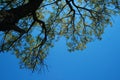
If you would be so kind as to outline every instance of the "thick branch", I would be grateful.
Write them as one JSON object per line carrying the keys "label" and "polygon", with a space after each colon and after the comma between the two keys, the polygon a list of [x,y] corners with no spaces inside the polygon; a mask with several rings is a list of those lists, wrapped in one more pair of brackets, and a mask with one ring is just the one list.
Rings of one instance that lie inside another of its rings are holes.
{"label": "thick branch", "polygon": [[5,31],[14,30],[20,33],[22,32],[26,32],[15,25],[19,20],[20,19],[30,15],[34,12],[36,11],[43,1],[44,0],[29,0],[29,2],[27,4],[19,6],[15,8],[8,10],[6,10],[6,13],[9,15],[6,15],[2,21],[0,23],[0,31]]}

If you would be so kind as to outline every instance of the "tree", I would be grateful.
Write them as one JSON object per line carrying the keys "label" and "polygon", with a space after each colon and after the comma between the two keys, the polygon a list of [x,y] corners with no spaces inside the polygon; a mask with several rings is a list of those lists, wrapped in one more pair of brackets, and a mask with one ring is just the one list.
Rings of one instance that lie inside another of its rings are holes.
{"label": "tree", "polygon": [[21,61],[21,67],[30,68],[28,69],[37,70],[39,67],[39,65],[45,65],[44,60],[47,56],[50,48],[54,46],[54,42],[58,40],[62,37],[65,37],[67,42],[66,43],[68,47],[68,51],[82,50],[86,48],[86,44],[96,38],[101,39],[101,36],[104,32],[105,27],[109,25],[113,26],[112,25],[112,20],[111,22],[112,15],[119,15],[120,13],[120,4],[119,0],[1,0],[0,3],[0,36],[1,34],[0,41],[1,39],[0,46],[0,52],[7,51],[12,51]]}

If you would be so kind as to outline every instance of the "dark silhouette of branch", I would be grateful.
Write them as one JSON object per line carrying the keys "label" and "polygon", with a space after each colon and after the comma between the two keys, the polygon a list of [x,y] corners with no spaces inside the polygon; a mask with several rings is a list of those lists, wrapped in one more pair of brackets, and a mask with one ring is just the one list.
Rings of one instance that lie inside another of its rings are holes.
{"label": "dark silhouette of branch", "polygon": [[[25,30],[22,29],[17,26],[16,25],[16,24],[20,19],[32,14],[34,12],[35,12],[43,1],[44,0],[29,0],[29,2],[28,3],[17,7],[9,10],[4,10],[3,12],[5,12],[6,14],[5,13],[2,21],[0,21],[0,31],[8,31],[13,30],[23,34],[24,32],[25,34]],[[2,11],[1,10],[0,12],[2,13]],[[4,15],[0,15],[2,16]]]}

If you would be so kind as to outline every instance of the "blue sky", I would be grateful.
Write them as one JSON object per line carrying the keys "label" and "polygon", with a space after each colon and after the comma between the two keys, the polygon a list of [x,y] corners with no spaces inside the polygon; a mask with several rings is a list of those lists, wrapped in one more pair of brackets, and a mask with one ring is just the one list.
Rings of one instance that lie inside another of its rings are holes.
{"label": "blue sky", "polygon": [[19,61],[15,56],[8,53],[0,54],[0,80],[120,80],[120,25],[120,17],[118,16],[114,18],[113,28],[109,27],[108,26],[105,30],[105,33],[103,34],[103,38],[101,41],[97,40],[88,44],[87,48],[83,51],[77,51],[73,53],[69,53],[67,50],[65,43],[65,40],[61,39],[59,42],[55,43],[55,47],[50,50],[50,54],[48,56],[46,60],[47,65],[48,63],[48,68],[49,70],[44,72],[38,73],[32,73],[28,70],[24,69],[19,69]]}

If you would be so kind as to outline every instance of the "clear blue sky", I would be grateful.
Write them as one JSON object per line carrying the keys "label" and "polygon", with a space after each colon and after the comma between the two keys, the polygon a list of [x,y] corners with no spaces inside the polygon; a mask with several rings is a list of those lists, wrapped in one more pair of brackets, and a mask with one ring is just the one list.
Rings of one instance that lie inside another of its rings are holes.
{"label": "clear blue sky", "polygon": [[0,54],[0,80],[120,80],[120,17],[118,16],[119,17],[115,17],[114,21],[113,26],[112,28],[108,27],[105,29],[105,33],[103,35],[103,39],[100,41],[96,40],[93,42],[89,43],[87,49],[86,49],[83,51],[77,51],[73,53],[69,53],[66,48],[65,41],[61,39],[60,41],[56,43],[54,48],[52,49],[51,50],[49,55],[47,59],[46,58],[48,66],[49,70],[50,71],[39,73],[32,73],[28,70],[24,69],[19,69],[19,60],[15,58],[15,56],[8,53],[2,54]]}

